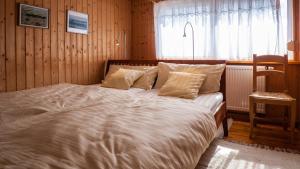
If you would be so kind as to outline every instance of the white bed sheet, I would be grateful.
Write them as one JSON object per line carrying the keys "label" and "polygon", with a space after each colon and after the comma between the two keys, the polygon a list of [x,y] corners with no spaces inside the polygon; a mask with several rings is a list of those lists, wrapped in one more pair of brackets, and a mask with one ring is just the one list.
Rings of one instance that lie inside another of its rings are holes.
{"label": "white bed sheet", "polygon": [[[204,107],[208,109],[209,110],[211,110],[206,113],[211,113],[214,115],[216,112],[216,110],[218,107],[223,101],[223,95],[221,92],[218,92],[214,93],[202,94],[197,97],[197,98],[193,100],[189,99],[181,99],[182,102],[186,102],[197,103],[200,107]],[[149,99],[153,99],[156,97],[167,97],[170,99],[179,99],[181,98],[174,97],[162,96],[158,96],[158,89],[153,89],[149,91],[147,91],[140,89],[135,88],[131,88],[130,91],[130,92],[144,95],[148,95]]]}

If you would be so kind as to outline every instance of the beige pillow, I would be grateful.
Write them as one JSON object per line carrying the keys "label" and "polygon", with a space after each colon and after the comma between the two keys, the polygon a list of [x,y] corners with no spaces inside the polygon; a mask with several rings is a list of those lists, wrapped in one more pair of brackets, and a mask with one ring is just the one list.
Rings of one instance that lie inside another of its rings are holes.
{"label": "beige pillow", "polygon": [[106,77],[106,78],[102,84],[102,87],[115,88],[119,89],[123,89],[127,90],[132,86],[134,82],[144,74],[144,72],[142,71],[127,69],[122,69],[122,68],[113,73],[108,77]]}
{"label": "beige pillow", "polygon": [[225,64],[207,65],[204,64],[200,65],[179,64],[178,64],[159,62],[158,67],[158,78],[156,83],[155,88],[158,89],[167,81],[169,73],[173,71],[180,72],[185,72],[197,74],[203,74],[207,75],[207,77],[204,83],[200,89],[199,93],[209,93],[218,92],[220,89],[220,82],[222,74],[225,68]]}
{"label": "beige pillow", "polygon": [[155,67],[146,68],[146,70],[144,70],[144,75],[139,78],[134,84],[132,87],[135,88],[139,88],[147,90],[151,90],[156,79],[158,73],[158,69],[155,65]]}
{"label": "beige pillow", "polygon": [[204,81],[207,75],[203,74],[197,74],[182,72],[169,72],[169,77],[165,84],[163,85],[159,91],[158,95],[163,96],[171,96],[183,98],[192,99],[196,98],[198,96],[199,90]]}
{"label": "beige pillow", "polygon": [[157,66],[139,66],[121,65],[110,65],[109,71],[108,72],[106,76],[107,77],[112,76],[110,75],[122,68],[127,69],[137,70],[144,71],[144,75],[139,78],[134,84],[132,87],[137,88],[139,88],[147,90],[151,90],[156,79],[158,73],[158,69]]}

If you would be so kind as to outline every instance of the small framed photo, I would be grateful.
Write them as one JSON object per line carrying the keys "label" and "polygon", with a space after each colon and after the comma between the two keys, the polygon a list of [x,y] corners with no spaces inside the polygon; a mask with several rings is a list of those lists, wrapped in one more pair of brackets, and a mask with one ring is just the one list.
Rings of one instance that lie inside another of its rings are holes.
{"label": "small framed photo", "polygon": [[74,11],[69,10],[68,12],[67,23],[67,32],[77,33],[84,34],[88,34],[88,16],[87,14]]}
{"label": "small framed photo", "polygon": [[42,8],[25,4],[19,4],[19,25],[22,26],[27,26],[39,28],[48,28],[49,18],[49,10],[45,8]]}

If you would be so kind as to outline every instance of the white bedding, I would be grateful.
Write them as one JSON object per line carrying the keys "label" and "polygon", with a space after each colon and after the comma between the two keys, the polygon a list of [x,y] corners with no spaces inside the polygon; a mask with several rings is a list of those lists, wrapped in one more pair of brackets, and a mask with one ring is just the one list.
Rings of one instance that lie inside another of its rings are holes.
{"label": "white bedding", "polygon": [[202,153],[206,150],[216,133],[216,124],[210,106],[200,105],[194,102],[183,99],[157,96],[152,92],[146,92],[140,89],[122,90],[102,88],[97,85],[91,86],[86,86],[66,84],[54,85],[56,86],[35,89],[24,91],[0,94],[0,168],[37,169],[45,168],[50,169],[114,169],[118,168],[125,169],[137,168],[150,169],[158,169],[162,168],[173,169],[194,169]]}
{"label": "white bedding", "polygon": [[[220,92],[215,92],[217,93],[213,93],[203,94],[199,95],[196,99],[192,100],[188,99],[181,99],[182,102],[192,102],[197,104],[202,107],[205,107],[211,111],[205,112],[207,113],[211,113],[214,115],[216,112],[216,110],[218,107],[223,101],[223,94]],[[139,92],[150,95],[148,96],[150,97],[157,97],[157,96],[158,90],[156,89],[154,89],[150,91],[146,91],[144,90]],[[131,89],[132,91],[137,89]],[[173,99],[177,99],[179,98],[175,98]],[[166,97],[167,96],[162,96],[164,97]],[[162,97],[160,96],[158,96],[158,97]]]}

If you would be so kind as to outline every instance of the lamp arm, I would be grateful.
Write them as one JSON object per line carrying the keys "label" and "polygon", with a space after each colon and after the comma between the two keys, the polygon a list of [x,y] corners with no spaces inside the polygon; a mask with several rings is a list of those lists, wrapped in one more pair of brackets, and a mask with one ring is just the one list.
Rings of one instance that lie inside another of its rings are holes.
{"label": "lamp arm", "polygon": [[194,37],[194,29],[191,23],[191,22],[188,21],[185,25],[184,28],[184,35],[182,36],[186,37],[186,29],[187,25],[191,25],[190,26],[192,30],[192,37],[193,47],[192,45],[193,49],[193,61],[195,56],[194,51],[195,44]]}

